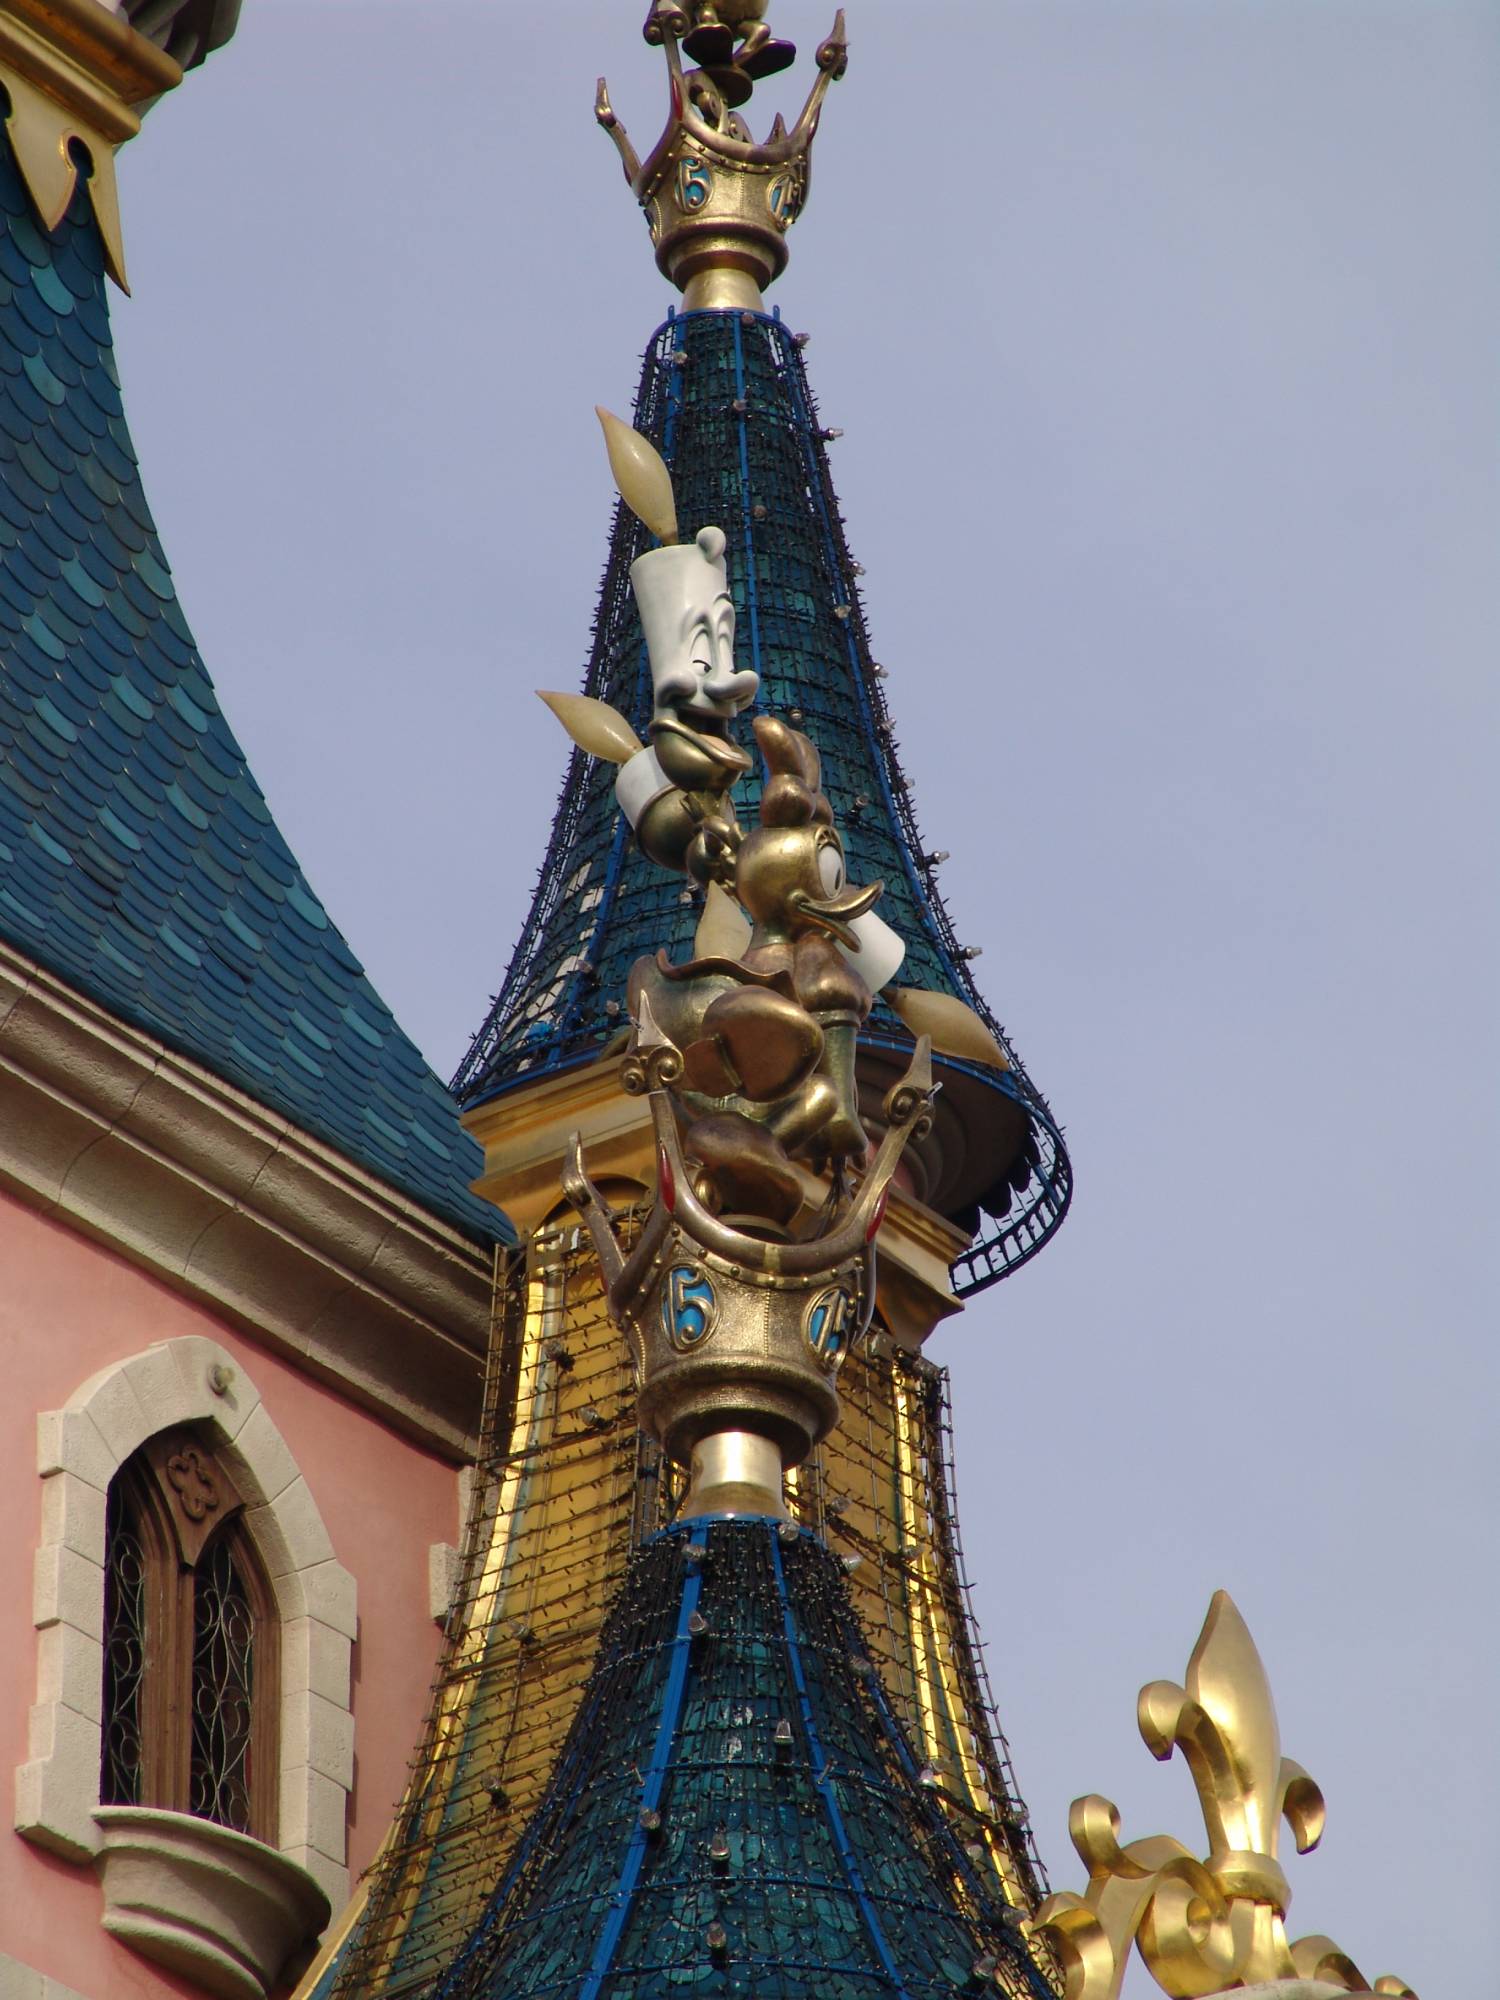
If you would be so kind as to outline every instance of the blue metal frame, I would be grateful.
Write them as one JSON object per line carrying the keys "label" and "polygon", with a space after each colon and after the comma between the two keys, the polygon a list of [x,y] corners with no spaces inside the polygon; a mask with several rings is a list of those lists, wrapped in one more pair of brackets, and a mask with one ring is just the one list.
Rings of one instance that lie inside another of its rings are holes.
{"label": "blue metal frame", "polygon": [[[968,1860],[940,1802],[920,1781],[913,1754],[875,1681],[839,1562],[810,1532],[758,1517],[677,1524],[644,1542],[601,1638],[590,1685],[547,1794],[495,1896],[431,1993],[431,2000],[639,2000],[685,1985],[713,1994],[815,1992],[826,2000],[950,2000],[986,1955],[1006,1964],[1011,1990],[1050,2000],[1049,1985],[1017,1936],[995,1882]],[[375,1989],[355,1958],[333,1993],[372,2000]],[[771,1721],[795,1717],[793,1740],[773,1747]]]}
{"label": "blue metal frame", "polygon": [[[669,1774],[689,1668],[692,1639],[690,1623],[702,1596],[702,1572],[696,1565],[689,1568],[685,1576],[659,1726],[642,1789],[640,1809],[621,1870],[613,1907],[601,1935],[590,1971],[579,1992],[579,2000],[596,2000],[630,1915],[631,1899],[645,1858],[649,1836],[641,1816],[660,1808],[663,1787]],[[701,1552],[707,1548],[708,1523],[695,1524],[688,1545]]]}
{"label": "blue metal frame", "polygon": [[794,1683],[799,1698],[804,1731],[813,1760],[813,1782],[818,1790],[870,1938],[898,2000],[910,2000],[901,1974],[863,1881],[858,1859],[846,1829],[808,1691],[779,1547],[774,1534],[770,1541],[770,1550],[782,1603],[783,1628]]}

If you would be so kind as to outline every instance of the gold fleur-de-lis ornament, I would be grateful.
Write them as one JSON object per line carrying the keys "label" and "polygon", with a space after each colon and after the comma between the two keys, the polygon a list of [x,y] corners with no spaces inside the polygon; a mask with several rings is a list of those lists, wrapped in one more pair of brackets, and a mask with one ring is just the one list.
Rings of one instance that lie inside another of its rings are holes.
{"label": "gold fleur-de-lis ornament", "polygon": [[1288,1991],[1369,1993],[1416,1998],[1403,1980],[1383,1976],[1371,1986],[1348,1957],[1324,1935],[1289,1942],[1284,1928],[1290,1890],[1277,1856],[1280,1822],[1285,1817],[1302,1854],[1317,1847],[1326,1813],[1321,1791],[1301,1766],[1281,1754],[1278,1722],[1266,1672],[1249,1630],[1229,1595],[1216,1591],[1182,1685],[1158,1680],[1140,1690],[1137,1722],[1146,1745],[1160,1761],[1181,1749],[1194,1781],[1208,1836],[1208,1853],[1202,1860],[1171,1836],[1146,1837],[1121,1846],[1118,1809],[1097,1794],[1073,1802],[1069,1835],[1089,1874],[1084,1892],[1054,1894],[1039,1908],[1036,1927],[1050,1943],[1063,1970],[1066,2000],[1118,2000],[1133,1943],[1161,1991],[1182,2000],[1296,1982]]}

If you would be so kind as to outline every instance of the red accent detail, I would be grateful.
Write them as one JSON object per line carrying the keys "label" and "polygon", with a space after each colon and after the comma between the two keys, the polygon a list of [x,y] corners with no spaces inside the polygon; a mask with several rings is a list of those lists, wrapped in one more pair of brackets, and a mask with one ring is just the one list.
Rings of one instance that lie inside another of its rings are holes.
{"label": "red accent detail", "polygon": [[659,1191],[661,1200],[668,1211],[672,1213],[675,1209],[675,1178],[665,1149],[660,1149],[659,1154]]}
{"label": "red accent detail", "polygon": [[867,1243],[873,1241],[881,1226],[885,1215],[889,1191],[888,1189],[883,1190],[876,1204],[865,1238]]}

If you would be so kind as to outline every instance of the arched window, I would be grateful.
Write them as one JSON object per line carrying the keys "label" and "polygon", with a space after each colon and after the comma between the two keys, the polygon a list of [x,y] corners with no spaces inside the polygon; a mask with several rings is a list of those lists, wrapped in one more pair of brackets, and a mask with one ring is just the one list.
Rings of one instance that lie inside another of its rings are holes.
{"label": "arched window", "polygon": [[106,1511],[103,1705],[100,1798],[102,1804],[151,1806],[188,1813],[275,1844],[277,1823],[278,1616],[265,1572],[243,1523],[244,1501],[203,1426],[159,1431],[127,1459],[110,1483]]}
{"label": "arched window", "polygon": [[354,1776],[351,1646],[357,1631],[355,1580],[338,1561],[315,1497],[240,1358],[205,1336],[188,1334],[112,1362],[79,1386],[64,1407],[37,1417],[43,1517],[33,1585],[38,1671],[28,1760],[17,1768],[14,1825],[28,1838],[74,1862],[95,1863],[104,1851],[100,1812],[182,1810],[254,1839],[313,1875],[337,1908],[347,1899],[347,1803]]}

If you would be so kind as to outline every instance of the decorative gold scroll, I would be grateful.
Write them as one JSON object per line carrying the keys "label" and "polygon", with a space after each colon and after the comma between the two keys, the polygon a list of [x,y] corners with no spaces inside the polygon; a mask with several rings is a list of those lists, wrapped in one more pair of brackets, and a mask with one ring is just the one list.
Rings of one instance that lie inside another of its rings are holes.
{"label": "decorative gold scroll", "polygon": [[1314,1936],[1289,1944],[1283,1923],[1291,1894],[1277,1857],[1280,1819],[1288,1820],[1299,1852],[1311,1852],[1322,1836],[1325,1808],[1321,1792],[1301,1766],[1280,1754],[1279,1729],[1268,1678],[1247,1626],[1226,1591],[1216,1591],[1182,1686],[1159,1680],[1141,1689],[1138,1725],[1151,1754],[1164,1761],[1181,1748],[1194,1780],[1210,1843],[1203,1861],[1171,1836],[1156,1836],[1121,1845],[1119,1811],[1098,1794],[1077,1799],[1070,1811],[1070,1836],[1090,1878],[1085,1892],[1052,1895],[1038,1911],[1037,1928],[1050,1941],[1064,1970],[1066,2000],[1118,2000],[1133,1942],[1160,1989],[1177,2000],[1194,2000],[1238,1988],[1300,1977],[1314,1978],[1349,1992],[1415,1996],[1401,1980],[1384,1976],[1372,1987],[1329,1939]]}

